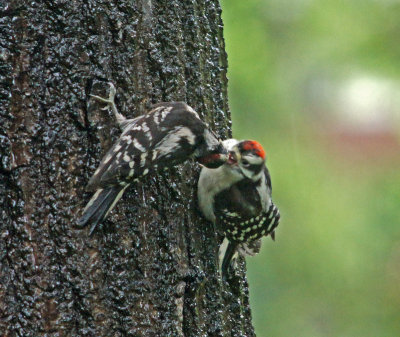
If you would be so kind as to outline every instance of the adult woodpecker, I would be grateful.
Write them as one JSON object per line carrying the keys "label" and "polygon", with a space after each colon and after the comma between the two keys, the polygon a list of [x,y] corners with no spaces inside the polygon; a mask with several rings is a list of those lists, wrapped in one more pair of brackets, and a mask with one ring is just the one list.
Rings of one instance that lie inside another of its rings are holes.
{"label": "adult woodpecker", "polygon": [[110,93],[107,99],[92,95],[93,98],[110,106],[122,131],[121,135],[102,159],[97,169],[89,181],[86,190],[95,193],[86,206],[81,217],[77,223],[81,227],[91,224],[90,236],[98,224],[103,221],[121,197],[130,184],[138,181],[144,176],[181,163],[192,157],[207,168],[216,168],[223,164],[228,158],[226,149],[204,122],[199,117],[197,113],[190,106],[183,102],[177,102],[159,103],[153,106],[148,113],[133,119],[127,119],[117,111],[114,101],[116,91],[114,85],[110,84]]}

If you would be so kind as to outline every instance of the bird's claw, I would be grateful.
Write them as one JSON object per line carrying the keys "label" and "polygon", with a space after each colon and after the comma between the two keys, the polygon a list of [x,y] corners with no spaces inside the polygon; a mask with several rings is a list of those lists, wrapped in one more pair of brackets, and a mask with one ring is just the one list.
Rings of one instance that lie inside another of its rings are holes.
{"label": "bird's claw", "polygon": [[[89,96],[93,97],[95,99],[100,102],[105,103],[109,105],[111,105],[115,104],[114,101],[116,93],[116,89],[112,82],[109,82],[110,89],[109,90],[109,94],[108,98],[104,98],[99,96],[90,94]],[[101,110],[105,110],[107,108],[105,108]]]}

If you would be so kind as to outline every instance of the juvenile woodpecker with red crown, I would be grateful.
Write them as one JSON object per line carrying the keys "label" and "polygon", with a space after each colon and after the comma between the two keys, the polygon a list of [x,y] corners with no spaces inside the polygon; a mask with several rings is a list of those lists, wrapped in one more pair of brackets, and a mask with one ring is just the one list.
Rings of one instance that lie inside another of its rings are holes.
{"label": "juvenile woodpecker with red crown", "polygon": [[225,279],[231,264],[232,258],[238,254],[243,256],[257,254],[261,245],[261,237],[270,235],[274,239],[274,232],[279,222],[280,216],[279,211],[272,201],[271,196],[272,188],[270,175],[265,163],[266,159],[265,151],[258,142],[251,140],[243,140],[229,139],[222,142],[228,153],[228,160],[218,168],[212,169],[206,167],[202,168],[198,184],[198,196],[199,206],[205,217],[215,225],[217,230],[226,237],[220,247],[220,254],[222,274]]}

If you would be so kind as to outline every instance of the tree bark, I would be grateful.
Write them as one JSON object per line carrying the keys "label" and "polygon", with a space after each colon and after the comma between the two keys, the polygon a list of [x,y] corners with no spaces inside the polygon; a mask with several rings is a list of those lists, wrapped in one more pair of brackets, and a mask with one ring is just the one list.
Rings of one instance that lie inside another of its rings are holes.
{"label": "tree bark", "polygon": [[88,94],[106,95],[108,80],[117,87],[117,105],[121,113],[130,118],[143,114],[152,103],[163,101],[184,101],[193,107],[221,138],[230,137],[230,118],[227,100],[227,61],[224,45],[220,7],[218,1],[185,0],[39,1],[10,0],[0,4],[0,310],[0,336],[254,336],[251,320],[243,260],[229,283],[222,283],[218,273],[217,252],[220,239],[211,224],[202,219],[196,205],[196,189],[199,167],[191,162],[143,180],[128,190],[109,217],[91,238],[86,230],[78,230],[73,225],[90,196],[83,189],[102,157],[120,133],[111,113],[101,109]]}

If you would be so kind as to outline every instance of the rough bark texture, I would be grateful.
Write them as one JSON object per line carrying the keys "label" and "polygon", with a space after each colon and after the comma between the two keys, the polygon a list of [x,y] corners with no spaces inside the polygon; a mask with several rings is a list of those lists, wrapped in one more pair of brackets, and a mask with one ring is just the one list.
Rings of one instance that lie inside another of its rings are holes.
{"label": "rough bark texture", "polygon": [[216,256],[219,240],[211,225],[202,219],[196,207],[196,184],[200,168],[189,162],[157,177],[151,177],[127,191],[107,221],[89,238],[87,230],[74,229],[74,223],[90,196],[83,189],[102,156],[120,133],[111,113],[99,109],[99,105],[89,98],[88,94],[106,95],[108,80],[117,86],[117,107],[126,117],[141,115],[153,102],[178,100],[187,101],[224,139],[230,135],[230,120],[227,101],[226,57],[222,32],[221,10],[218,1],[181,0],[43,1],[6,0],[0,3],[0,310],[0,336],[254,336],[248,302],[248,293],[243,262],[229,284],[223,284],[218,276]]}

